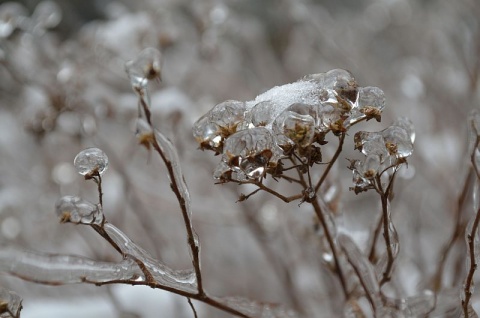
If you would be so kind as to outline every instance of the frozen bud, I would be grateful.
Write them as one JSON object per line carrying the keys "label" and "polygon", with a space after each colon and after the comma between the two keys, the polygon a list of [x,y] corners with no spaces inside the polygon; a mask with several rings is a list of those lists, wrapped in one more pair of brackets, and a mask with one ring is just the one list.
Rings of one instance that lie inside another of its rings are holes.
{"label": "frozen bud", "polygon": [[376,87],[362,87],[364,88],[359,88],[356,109],[359,113],[359,118],[366,117],[367,119],[374,118],[378,121],[382,120],[381,119],[381,114],[385,106],[385,97],[384,92],[380,89]]}
{"label": "frozen bud", "polygon": [[413,152],[413,144],[410,136],[404,128],[397,126],[391,126],[382,131],[382,135],[385,141],[385,145],[389,153],[399,158],[405,158],[411,156]]}
{"label": "frozen bud", "polygon": [[140,144],[144,146],[148,149],[150,149],[151,144],[154,140],[154,135],[153,131],[151,127],[144,119],[140,118],[139,118],[136,123],[136,136]]}
{"label": "frozen bud", "polygon": [[245,103],[232,100],[228,100],[217,105],[195,122],[193,126],[193,134],[202,149],[212,149],[218,153],[222,152],[223,140],[241,128],[240,126],[245,126],[244,129],[249,128],[245,123],[245,116],[246,108]]}
{"label": "frozen bud", "polygon": [[0,38],[6,38],[10,36],[18,25],[20,19],[22,19],[27,16],[27,10],[22,4],[14,2],[6,2],[0,5]]}
{"label": "frozen bud", "polygon": [[274,122],[273,127],[274,132],[278,135],[283,135],[301,147],[305,147],[311,144],[313,141],[315,133],[315,121],[313,117],[309,115],[306,109],[304,113],[308,114],[301,114],[292,110],[299,107],[298,104],[293,108],[289,107],[276,118]]}
{"label": "frozen bud", "polygon": [[355,101],[357,97],[357,84],[352,74],[346,70],[340,69],[334,69],[327,72],[325,76],[325,88],[327,89],[334,90],[338,96],[351,102]]}
{"label": "frozen bud", "polygon": [[267,126],[273,122],[275,118],[274,117],[276,108],[273,102],[269,101],[264,101],[256,104],[250,111],[251,123],[256,127]]}
{"label": "frozen bud", "polygon": [[194,123],[192,131],[195,138],[200,145],[201,149],[209,149],[213,150],[217,152],[221,152],[222,142],[223,140],[220,127],[216,124],[211,121],[209,117],[209,114],[205,114],[199,119]]}
{"label": "frozen bud", "polygon": [[359,168],[359,172],[363,175],[363,177],[367,179],[371,179],[374,178],[379,170],[381,162],[380,158],[381,157],[376,154],[370,154],[365,157],[365,158],[363,162]]}
{"label": "frozen bud", "polygon": [[150,80],[157,78],[161,81],[161,70],[162,56],[159,50],[152,48],[146,48],[138,54],[136,58],[125,63],[125,68],[131,82],[133,88],[145,88]]}
{"label": "frozen bud", "polygon": [[[226,139],[222,161],[228,165],[231,171],[236,173],[236,179],[241,181],[245,179],[257,179],[262,177],[265,173],[266,168],[277,164],[281,154],[281,150],[276,144],[272,133],[267,129],[263,127],[258,127],[238,132]],[[221,171],[224,167],[224,163],[218,167]]]}
{"label": "frozen bud", "polygon": [[56,202],[56,206],[55,207],[57,216],[59,217],[61,223],[69,223],[67,222],[78,224],[95,224],[100,225],[104,220],[103,214],[100,206],[87,201],[75,196],[64,196]]}
{"label": "frozen bud", "polygon": [[246,107],[244,102],[237,101],[233,100],[227,100],[217,105],[209,111],[208,115],[211,121],[216,124],[224,130],[227,135],[231,134],[236,132],[237,125],[244,121],[245,117]]}
{"label": "frozen bud", "polygon": [[32,15],[32,17],[36,23],[36,25],[42,29],[48,29],[56,27],[60,22],[62,18],[62,13],[60,7],[56,2],[52,1],[41,1],[36,7]]}
{"label": "frozen bud", "polygon": [[335,132],[340,132],[343,130],[342,119],[342,112],[331,104],[321,104],[318,109],[318,121],[319,123],[317,127],[321,132],[326,132],[332,130]]}
{"label": "frozen bud", "polygon": [[92,176],[97,174],[101,175],[107,170],[108,166],[108,158],[104,152],[100,149],[96,148],[88,148],[78,153],[74,160],[74,165],[78,173],[82,175],[87,177]]}

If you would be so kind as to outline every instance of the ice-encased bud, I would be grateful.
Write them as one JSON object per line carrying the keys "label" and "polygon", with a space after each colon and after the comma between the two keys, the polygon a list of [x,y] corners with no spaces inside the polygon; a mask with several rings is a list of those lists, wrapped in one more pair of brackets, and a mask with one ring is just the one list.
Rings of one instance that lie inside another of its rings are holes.
{"label": "ice-encased bud", "polygon": [[64,196],[56,202],[55,209],[56,209],[56,213],[59,218],[61,223],[69,223],[67,222],[78,224],[95,224],[100,225],[104,219],[102,211],[100,206],[92,203],[76,196]]}
{"label": "ice-encased bud", "polygon": [[43,1],[38,4],[33,12],[32,17],[36,23],[36,26],[42,29],[48,29],[56,27],[60,23],[62,18],[62,14],[60,6],[56,2],[46,0],[48,1]]}
{"label": "ice-encased bud", "polygon": [[218,152],[220,150],[222,141],[223,140],[220,127],[216,124],[211,121],[208,113],[201,117],[194,123],[192,131],[193,131],[193,135],[197,141],[202,149],[211,149]]}
{"label": "ice-encased bud", "polygon": [[217,152],[222,152],[222,145],[225,138],[236,132],[238,126],[245,122],[245,116],[246,108],[245,103],[233,100],[227,100],[217,105],[193,124],[193,135],[200,144],[202,149],[211,149]]}
{"label": "ice-encased bud", "polygon": [[353,111],[350,117],[350,124],[361,119],[365,118],[369,119],[374,118],[380,122],[382,112],[385,107],[385,97],[384,92],[380,89],[376,87],[362,87],[358,89],[358,95],[356,103]]}
{"label": "ice-encased bud", "polygon": [[220,174],[224,175],[226,172],[226,166],[228,166],[229,170],[236,173],[236,179],[240,181],[248,179],[257,179],[262,177],[267,167],[277,164],[281,154],[281,150],[275,143],[274,137],[270,131],[262,126],[240,131],[227,138],[225,142],[224,151],[222,159],[224,161],[217,167],[216,174],[216,178]]}
{"label": "ice-encased bud", "polygon": [[382,135],[385,141],[385,145],[390,154],[395,156],[398,158],[405,158],[411,156],[413,152],[413,145],[410,134],[403,128],[399,126],[391,126],[382,131]]}
{"label": "ice-encased bud", "polygon": [[160,51],[154,48],[149,47],[143,50],[133,59],[125,63],[125,69],[128,75],[131,82],[132,87],[137,88],[145,88],[150,80],[157,78],[161,81],[161,70],[162,56]]}
{"label": "ice-encased bud", "polygon": [[264,101],[258,103],[251,109],[249,113],[251,122],[255,127],[266,126],[270,125],[274,120],[275,108],[275,104],[270,101]]}
{"label": "ice-encased bud", "polygon": [[363,177],[367,179],[372,179],[378,172],[380,168],[381,163],[381,159],[379,155],[375,154],[370,154],[366,156],[364,160],[358,168]]}
{"label": "ice-encased bud", "polygon": [[353,103],[356,99],[357,95],[357,85],[356,81],[353,76],[350,72],[342,69],[334,69],[329,71],[325,75],[325,88],[331,90],[335,91],[338,96],[349,101]]}
{"label": "ice-encased bud", "polygon": [[291,140],[294,143],[302,147],[310,145],[313,141],[315,133],[315,119],[309,113],[309,105],[299,104],[294,104],[281,113],[275,120],[273,124],[273,131],[278,135],[284,136]]}
{"label": "ice-encased bud", "polygon": [[84,176],[91,176],[97,173],[101,175],[107,170],[109,162],[108,158],[104,152],[100,149],[92,147],[93,148],[88,148],[78,153],[74,160],[74,165],[78,173]]}

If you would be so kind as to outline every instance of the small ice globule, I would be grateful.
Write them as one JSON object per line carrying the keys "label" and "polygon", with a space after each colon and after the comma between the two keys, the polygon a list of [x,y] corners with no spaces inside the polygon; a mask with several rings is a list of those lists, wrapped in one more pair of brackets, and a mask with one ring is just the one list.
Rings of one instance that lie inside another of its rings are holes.
{"label": "small ice globule", "polygon": [[105,153],[100,149],[92,147],[93,148],[88,148],[78,153],[74,160],[74,165],[76,169],[79,174],[87,177],[97,174],[101,175],[107,170],[109,161]]}
{"label": "small ice globule", "polygon": [[101,209],[100,205],[97,205],[78,197],[74,196],[64,196],[57,201],[55,207],[57,216],[59,217],[61,223],[89,224],[95,224],[99,225],[103,222],[104,218]]}
{"label": "small ice globule", "polygon": [[149,47],[143,50],[133,59],[125,63],[125,69],[129,77],[132,87],[141,89],[145,88],[150,80],[157,79],[161,80],[161,73],[162,55],[160,51],[154,48]]}

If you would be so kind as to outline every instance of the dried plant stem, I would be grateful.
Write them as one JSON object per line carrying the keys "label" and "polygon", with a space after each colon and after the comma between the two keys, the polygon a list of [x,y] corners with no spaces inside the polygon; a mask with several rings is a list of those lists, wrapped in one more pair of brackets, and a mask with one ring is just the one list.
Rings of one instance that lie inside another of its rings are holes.
{"label": "dried plant stem", "polygon": [[161,157],[164,163],[167,168],[168,172],[171,182],[171,188],[177,198],[181,208],[188,239],[188,243],[190,247],[192,254],[192,261],[197,279],[198,288],[198,292],[200,295],[204,294],[202,278],[200,266],[200,253],[198,244],[196,242],[192,224],[187,208],[185,199],[181,193],[175,177],[175,172],[171,161],[167,158],[158,144],[157,140],[155,138],[152,143],[154,148]]}
{"label": "dried plant stem", "polygon": [[334,155],[328,164],[323,174],[318,182],[315,187],[315,193],[319,193],[318,192],[321,186],[325,180],[334,163],[335,163],[339,156],[342,151],[343,146],[346,134],[344,131],[340,136],[339,139],[339,143],[336,151]]}
{"label": "dried plant stem", "polygon": [[188,304],[189,304],[193,312],[194,316],[194,318],[198,318],[198,316],[195,308],[191,300],[192,299],[187,297]]}
{"label": "dried plant stem", "polygon": [[[387,266],[383,274],[383,276],[379,284],[381,286],[390,280],[391,271],[393,267],[394,259],[390,234],[389,221],[390,223],[390,214],[388,202],[392,184],[395,176],[395,171],[391,178],[386,190],[384,192],[382,185],[381,179],[381,175],[377,175],[375,178],[376,184],[376,189],[381,198],[382,210],[383,234],[387,250]],[[375,246],[375,240],[372,245]]]}
{"label": "dried plant stem", "polygon": [[322,210],[317,197],[311,203],[318,218],[324,230],[325,236],[329,244],[332,254],[335,266],[345,297],[348,298],[348,292],[346,283],[342,268],[339,263],[336,246],[329,229],[327,224]]}
{"label": "dried plant stem", "polygon": [[257,181],[246,181],[244,182],[240,182],[240,184],[253,184],[257,186],[262,190],[271,194],[277,197],[283,201],[287,203],[303,198],[303,194],[299,194],[288,197],[284,196],[276,191],[262,184],[261,182]]}
{"label": "dried plant stem", "polygon": [[478,230],[478,226],[480,222],[480,207],[476,213],[473,225],[470,233],[467,234],[467,239],[469,256],[470,260],[469,269],[466,280],[465,279],[464,292],[465,297],[462,301],[462,305],[464,313],[464,317],[467,318],[469,317],[468,312],[469,304],[472,294],[471,288],[473,284],[473,277],[478,265],[475,258],[476,256],[474,238]]}
{"label": "dried plant stem", "polygon": [[[475,239],[474,239],[477,234],[478,228],[480,221],[480,208],[478,208],[470,233],[467,233],[467,239],[468,251],[470,260],[469,269],[465,282],[464,287],[464,294],[465,298],[462,301],[462,305],[464,313],[464,317],[467,318],[469,317],[468,311],[469,307],[469,303],[472,295],[471,289],[473,285],[473,277],[478,265],[476,262]],[[480,179],[480,172],[476,162],[475,154],[480,143],[480,136],[473,122],[472,123],[473,128],[477,134],[476,139],[471,155],[471,161],[474,170],[477,177],[477,183]]]}

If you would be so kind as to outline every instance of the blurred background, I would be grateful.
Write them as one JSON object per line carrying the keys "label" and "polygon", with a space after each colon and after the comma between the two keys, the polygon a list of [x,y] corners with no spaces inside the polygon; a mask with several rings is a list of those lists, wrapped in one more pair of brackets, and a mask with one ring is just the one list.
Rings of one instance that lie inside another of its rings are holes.
{"label": "blurred background", "polygon": [[[295,307],[300,303],[309,317],[337,317],[338,285],[330,273],[319,265],[322,261],[309,205],[286,204],[262,192],[243,202],[236,203],[239,195],[251,189],[233,184],[215,185],[211,175],[219,158],[199,150],[191,134],[191,125],[206,111],[226,99],[249,100],[272,87],[295,81],[305,75],[340,68],[351,71],[361,86],[377,86],[384,90],[388,104],[380,123],[369,121],[354,129],[376,131],[386,128],[397,116],[408,116],[416,126],[415,153],[397,181],[392,211],[401,242],[400,256],[393,276],[396,297],[410,297],[431,289],[441,250],[454,231],[456,203],[469,165],[467,120],[471,110],[479,107],[480,37],[480,4],[474,0],[447,1],[379,0],[334,1],[330,0],[174,0],[110,1],[106,0],[32,1],[0,2],[0,244],[53,253],[78,254],[100,260],[120,260],[120,256],[88,227],[59,224],[54,212],[55,201],[63,195],[78,195],[95,202],[97,187],[74,172],[73,159],[81,149],[94,146],[105,150],[111,165],[104,177],[104,208],[107,219],[127,233],[133,240],[173,268],[186,269],[191,265],[180,211],[159,158],[139,145],[134,135],[138,103],[124,70],[124,63],[146,47],[157,47],[163,54],[162,82],[151,85],[153,121],[176,145],[192,196],[193,222],[200,239],[206,290],[217,296],[235,295]],[[24,303],[23,317],[194,317],[185,298],[149,288],[126,286],[41,286],[3,275],[0,285],[22,295]],[[338,201],[336,221],[340,230],[349,233],[363,249],[380,212],[379,198],[373,193],[355,194],[348,190],[352,181],[346,158],[355,158],[352,130],[331,179]],[[462,288],[464,244],[460,239],[447,261],[443,287]],[[227,317],[224,313],[194,302],[200,317]],[[333,139],[324,149],[325,158],[332,155],[338,142]],[[274,185],[288,195],[289,186]],[[474,214],[466,203],[466,216]],[[475,309],[480,298],[474,295]]]}

